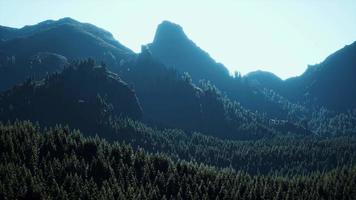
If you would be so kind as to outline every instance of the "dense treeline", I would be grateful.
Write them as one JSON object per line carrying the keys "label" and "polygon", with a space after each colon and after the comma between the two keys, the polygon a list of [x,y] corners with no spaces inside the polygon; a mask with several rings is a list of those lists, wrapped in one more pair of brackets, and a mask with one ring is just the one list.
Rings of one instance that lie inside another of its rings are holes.
{"label": "dense treeline", "polygon": [[333,111],[328,109],[324,107],[310,106],[304,106],[300,104],[291,102],[287,99],[281,96],[272,90],[268,89],[263,89],[263,92],[268,99],[279,104],[286,114],[284,117],[288,121],[303,127],[307,130],[311,131],[316,134],[322,136],[332,137],[337,136],[356,136],[356,110],[350,110],[342,112]]}
{"label": "dense treeline", "polygon": [[130,144],[135,148],[141,148],[153,153],[164,153],[174,160],[184,160],[196,162],[224,168],[228,167],[238,171],[242,170],[251,174],[258,174],[271,175],[276,174],[286,176],[290,176],[313,173],[331,170],[341,166],[351,166],[356,164],[356,137],[323,138],[316,136],[284,136],[254,141],[244,141],[224,140],[198,133],[189,133],[176,129],[165,129],[161,130],[149,127],[142,123],[127,119],[123,119],[115,121],[111,121],[102,127],[99,136],[110,141],[123,141]]}
{"label": "dense treeline", "polygon": [[236,173],[230,170],[219,170],[206,166],[182,161],[174,162],[164,156],[145,153],[142,149],[134,150],[128,145],[115,143],[111,144],[98,138],[84,137],[77,131],[73,132],[67,128],[58,126],[54,128],[50,128],[41,133],[39,128],[28,122],[17,122],[13,124],[0,125],[0,162],[0,199],[7,199],[352,199],[356,194],[356,168],[352,166],[344,166],[326,173],[322,172],[309,176],[296,176],[290,179],[274,176],[251,176],[240,172]]}

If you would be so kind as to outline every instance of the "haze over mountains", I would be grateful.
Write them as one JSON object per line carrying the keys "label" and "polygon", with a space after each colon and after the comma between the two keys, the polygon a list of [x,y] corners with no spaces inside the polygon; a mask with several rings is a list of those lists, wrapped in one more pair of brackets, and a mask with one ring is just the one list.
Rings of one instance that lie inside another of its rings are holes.
{"label": "haze over mountains", "polygon": [[[0,26],[0,129],[1,135],[0,148],[6,152],[0,159],[7,167],[0,166],[0,177],[7,180],[21,180],[5,175],[10,165],[15,165],[18,173],[23,169],[28,170],[29,188],[20,191],[0,189],[0,197],[15,198],[18,192],[21,196],[41,194],[50,196],[56,193],[69,194],[74,198],[88,193],[70,191],[69,180],[83,188],[112,188],[112,197],[133,198],[136,193],[141,195],[136,199],[162,199],[183,196],[187,199],[214,199],[218,198],[235,199],[254,199],[252,194],[266,197],[267,193],[282,199],[290,199],[292,194],[301,199],[312,196],[318,199],[330,197],[329,186],[346,199],[353,196],[355,186],[356,89],[356,43],[346,46],[328,57],[318,65],[310,66],[301,76],[282,80],[271,72],[257,71],[242,76],[238,73],[231,75],[225,66],[217,62],[187,37],[182,27],[169,21],[163,21],[158,27],[152,43],[143,45],[140,53],[135,53],[113,38],[110,33],[98,27],[69,18],[64,18],[56,21],[50,20],[18,29]],[[54,173],[51,179],[44,177],[34,178],[38,170],[47,174],[47,165],[62,172],[71,171],[77,179],[67,176],[68,181],[64,181]],[[13,142],[1,142],[11,140],[26,144],[35,136],[34,150],[24,157],[14,152]],[[53,127],[57,124],[68,125],[72,128],[81,130],[85,136],[98,136],[110,142],[118,142],[126,144],[108,144],[100,139],[85,139],[62,127],[42,131],[41,127]],[[32,184],[39,183],[52,186],[53,179],[60,189],[37,191]],[[300,185],[306,188],[320,188],[315,195],[312,190],[301,193]],[[106,199],[104,192],[96,191],[97,199]],[[194,185],[202,180],[213,188]],[[70,167],[57,164],[58,160],[67,160]],[[29,122],[18,122],[26,119],[39,124],[39,128]],[[315,184],[324,181],[329,183],[319,187]],[[214,168],[198,167],[201,163]],[[18,139],[25,136],[27,142]],[[233,178],[239,172],[249,175],[239,175]],[[230,168],[226,172],[219,168]],[[155,152],[164,157],[156,157]],[[24,166],[15,164],[24,162]],[[296,177],[291,181],[288,177]],[[17,188],[13,185],[5,187]]]}
{"label": "haze over mountains", "polygon": [[[291,100],[300,103],[313,99],[311,103],[320,106],[328,107],[332,109],[343,110],[355,107],[355,91],[344,89],[355,82],[354,75],[355,55],[355,43],[347,46],[329,57],[323,62],[315,66],[311,66],[301,76],[281,81],[272,74],[260,72],[251,73],[242,78],[250,83],[244,85],[236,82],[237,77],[230,76],[228,70],[223,64],[217,63],[210,57],[208,53],[201,49],[185,35],[183,28],[176,24],[164,20],[158,27],[152,43],[147,45],[153,57],[167,66],[176,70],[181,73],[188,72],[195,84],[204,79],[210,81],[229,96],[242,102],[251,100],[245,100],[239,93],[249,93],[253,88],[244,89],[248,87],[264,87],[272,89]],[[81,23],[69,18],[64,18],[57,21],[50,20],[31,26],[26,26],[20,29],[5,27],[0,27],[0,40],[1,64],[4,72],[1,80],[6,81],[5,74],[22,67],[26,71],[25,65],[35,68],[27,76],[33,76],[37,73],[41,74],[41,70],[52,72],[64,65],[67,61],[90,57],[107,64],[115,72],[124,63],[131,59],[134,53],[114,39],[110,33],[93,25]],[[42,69],[34,60],[37,55],[48,59],[41,59]],[[51,54],[51,68],[47,70],[44,63],[50,58],[47,53]],[[4,82],[1,86],[8,88],[12,85]],[[249,104],[245,106],[254,109]],[[243,88],[238,92],[238,87]],[[292,95],[287,91],[293,91]],[[252,95],[248,97],[253,99]]]}

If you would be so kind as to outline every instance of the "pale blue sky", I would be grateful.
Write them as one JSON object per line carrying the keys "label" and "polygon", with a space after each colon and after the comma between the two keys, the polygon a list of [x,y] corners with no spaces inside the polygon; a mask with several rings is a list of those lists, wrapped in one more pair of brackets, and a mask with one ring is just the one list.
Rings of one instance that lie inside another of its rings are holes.
{"label": "pale blue sky", "polygon": [[15,27],[21,27],[28,24],[34,24],[47,19],[58,19],[64,17],[71,17],[83,22],[90,22],[111,32],[120,42],[137,52],[142,44],[146,44],[152,41],[157,25],[164,20],[169,20],[181,25],[188,36],[199,46],[205,50],[216,60],[223,63],[231,72],[238,71],[244,74],[259,69],[273,72],[283,78],[299,75],[305,70],[308,64],[318,63],[331,53],[356,40],[356,1],[350,0],[215,0],[115,0],[0,0],[0,25]]}

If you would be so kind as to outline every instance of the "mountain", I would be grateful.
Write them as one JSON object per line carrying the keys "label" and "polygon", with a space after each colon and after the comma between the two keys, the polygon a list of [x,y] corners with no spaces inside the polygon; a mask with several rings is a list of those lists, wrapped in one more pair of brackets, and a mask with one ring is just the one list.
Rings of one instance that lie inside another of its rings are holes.
{"label": "mountain", "polygon": [[188,72],[191,76],[194,81],[197,81],[201,79],[211,80],[218,85],[226,79],[229,75],[228,70],[221,64],[216,62],[210,57],[208,53],[199,48],[196,44],[187,37],[183,31],[182,27],[176,24],[172,23],[168,21],[164,21],[159,25],[158,25],[154,39],[152,43],[148,45],[151,52],[153,56],[161,61],[169,67],[172,67],[176,69],[181,72]]}
{"label": "mountain", "polygon": [[[150,47],[137,56],[119,45],[112,44],[114,40],[110,34],[101,29],[89,24],[84,24],[68,18],[55,21],[45,21],[33,26],[27,26],[21,29],[5,29],[15,34],[2,34],[3,41],[0,45],[3,61],[0,70],[7,73],[2,73],[3,79],[0,79],[4,83],[0,89],[5,90],[31,76],[34,80],[39,80],[48,74],[60,71],[73,60],[90,57],[108,64],[108,69],[117,73],[136,90],[144,111],[143,118],[146,122],[163,127],[180,128],[192,131],[199,131],[224,138],[252,139],[272,135],[272,131],[267,129],[265,124],[252,113],[227,98],[217,90],[213,85],[221,83],[220,81],[229,82],[234,82],[234,78],[230,77],[226,69],[212,59],[195,45],[191,45],[183,32],[167,32],[166,25],[162,25],[158,32],[155,41],[159,41],[164,35],[177,33],[177,38],[181,37],[186,39],[189,48],[198,53],[193,64],[200,63],[199,57],[204,56],[208,62],[203,62],[201,66],[207,71],[211,68],[222,69],[223,73],[210,73],[211,77],[221,74],[223,78],[210,84],[195,86],[199,82],[187,77],[182,78],[183,71],[178,71],[163,64],[153,56]],[[248,89],[244,88],[243,97],[247,94],[256,95]],[[250,99],[243,102],[254,102]],[[50,56],[52,59],[43,59]],[[178,28],[177,24],[171,26]],[[206,67],[206,63],[211,64]]]}
{"label": "mountain", "polygon": [[167,66],[176,70],[181,73],[186,72],[191,76],[193,83],[198,83],[202,79],[209,81],[225,94],[231,99],[240,103],[246,108],[252,111],[258,111],[262,113],[268,113],[269,116],[279,118],[284,118],[286,115],[285,111],[281,108],[275,102],[271,102],[259,89],[251,85],[240,76],[230,76],[227,68],[223,65],[215,61],[210,55],[200,48],[192,41],[185,34],[182,27],[171,22],[163,21],[157,28],[153,42],[147,45],[153,57],[161,61]]}
{"label": "mountain", "polygon": [[[102,32],[104,30],[98,29],[96,31],[94,26],[87,25],[87,26],[73,20],[60,20],[58,21],[50,22],[48,26],[39,24],[32,27],[25,27],[18,30],[21,34],[23,32],[27,33],[14,38],[11,38],[1,43],[0,47],[0,51],[18,57],[19,59],[33,55],[38,52],[48,52],[60,54],[70,59],[75,59],[87,57],[92,57],[98,60],[102,60],[110,64],[118,64],[121,58],[123,58],[128,55],[133,54],[132,51],[121,45],[112,38],[110,38]],[[32,31],[28,33],[23,31],[31,28]]]}
{"label": "mountain", "polygon": [[356,42],[353,43],[348,45],[327,57],[324,61],[319,64],[313,66],[309,66],[307,70],[300,76],[293,78],[287,79],[284,84],[283,94],[295,101],[306,102],[308,105],[323,106],[332,110],[343,111],[356,108],[356,90],[353,88],[356,84]]}
{"label": "mountain", "polygon": [[64,18],[57,20],[47,20],[34,25],[27,25],[20,29],[2,26],[0,26],[0,40],[5,41],[17,38],[23,38],[28,37],[32,35],[38,34],[40,32],[58,27],[65,25],[71,25],[76,27],[84,32],[89,33],[98,38],[110,44],[123,51],[132,52],[132,51],[114,39],[111,33],[103,29],[89,23],[82,23],[71,18],[67,17],[68,18]]}
{"label": "mountain", "polygon": [[142,51],[138,56],[135,61],[127,64],[120,74],[126,82],[130,84],[135,90],[144,111],[143,119],[146,123],[164,128],[178,128],[191,131],[196,131],[222,138],[247,139],[254,139],[273,135],[273,131],[269,130],[260,119],[242,107],[237,103],[232,102],[218,91],[216,87],[208,83],[194,84],[191,78],[188,74],[181,74],[174,69],[168,67],[152,56],[148,48],[143,46]]}
{"label": "mountain", "polygon": [[20,119],[37,121],[44,125],[54,125],[58,123],[67,124],[73,127],[83,129],[90,133],[95,133],[97,125],[107,120],[111,117],[129,117],[135,119],[139,119],[142,114],[141,107],[135,94],[117,75],[110,72],[104,67],[95,65],[94,60],[88,60],[66,67],[63,72],[49,75],[43,80],[39,81],[34,81],[28,80],[23,84],[0,94],[0,121]]}
{"label": "mountain", "polygon": [[15,85],[20,83],[28,78],[31,78],[36,80],[40,80],[48,74],[61,71],[64,67],[69,65],[68,59],[65,57],[58,54],[45,52],[39,52],[34,55],[27,58],[24,65],[16,65],[16,60],[15,56],[8,56],[0,54],[0,91],[8,89]]}
{"label": "mountain", "polygon": [[307,70],[302,75],[287,79],[283,81],[272,73],[259,71],[247,74],[244,78],[256,87],[272,89],[279,94],[293,102],[302,104],[310,108],[319,107],[324,107],[331,110],[340,111],[344,111],[351,110],[356,108],[356,92],[353,88],[356,83],[356,42],[353,43],[348,45],[332,54],[319,64],[308,66]]}
{"label": "mountain", "polygon": [[248,84],[254,87],[262,89],[265,88],[272,89],[276,91],[280,91],[284,81],[274,74],[270,72],[258,70],[258,71],[251,72],[245,75],[243,78]]}
{"label": "mountain", "polygon": [[133,62],[129,62],[124,65],[119,73],[122,78],[130,85],[134,88],[142,106],[144,113],[142,118],[145,123],[163,128],[177,128],[189,131],[195,131],[221,138],[240,139],[256,139],[266,137],[270,137],[276,134],[287,134],[286,127],[288,127],[290,132],[297,134],[307,135],[313,134],[298,125],[285,121],[279,121],[271,124],[268,118],[258,113],[252,112],[244,107],[236,101],[231,99],[219,90],[215,85],[208,81],[202,81],[199,83],[195,84],[189,74],[181,74],[174,69],[166,66],[152,56],[150,49],[143,45],[141,52]]}
{"label": "mountain", "polygon": [[[23,77],[28,77],[49,72],[56,71],[56,70],[47,71],[46,69],[51,68],[61,69],[61,66],[57,66],[50,63],[46,67],[40,68],[36,71],[26,68],[31,66],[30,59],[40,53],[47,53],[54,54],[65,57],[65,59],[70,60],[86,59],[90,57],[96,60],[104,62],[113,68],[120,65],[125,59],[129,59],[134,53],[114,39],[110,33],[91,24],[81,23],[70,18],[65,18],[56,21],[50,20],[31,26],[26,26],[20,29],[4,27],[0,27],[0,35],[2,40],[0,43],[0,70],[11,72],[12,71],[23,72],[18,76],[10,74],[13,79],[10,83],[5,81],[5,79],[0,79],[0,85],[12,86],[15,83],[19,83],[23,81]],[[9,87],[3,87],[2,89]]]}

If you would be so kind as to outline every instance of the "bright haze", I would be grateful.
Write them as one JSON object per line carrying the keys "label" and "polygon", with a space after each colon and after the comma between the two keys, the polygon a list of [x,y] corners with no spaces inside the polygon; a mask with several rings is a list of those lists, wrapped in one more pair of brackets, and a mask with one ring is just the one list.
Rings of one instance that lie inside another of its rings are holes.
{"label": "bright haze", "polygon": [[270,71],[284,79],[293,76],[299,75],[310,65],[318,63],[331,53],[356,40],[356,1],[350,0],[314,0],[291,0],[287,1],[277,0],[264,1],[260,0],[221,0],[217,1],[183,0],[170,1],[164,0],[105,0],[101,1],[87,0],[64,0],[60,1],[40,0],[33,1],[17,0],[0,0],[0,25],[20,28],[25,25],[31,25],[49,19],[57,19],[65,17],[71,17],[82,22],[89,22],[110,31],[119,41],[136,52],[140,51],[140,45],[150,43],[153,39],[156,27],[162,20],[168,20],[181,25],[187,36],[219,62],[223,63],[231,72],[238,71],[244,74],[256,70]]}

